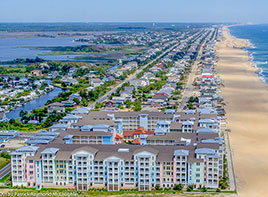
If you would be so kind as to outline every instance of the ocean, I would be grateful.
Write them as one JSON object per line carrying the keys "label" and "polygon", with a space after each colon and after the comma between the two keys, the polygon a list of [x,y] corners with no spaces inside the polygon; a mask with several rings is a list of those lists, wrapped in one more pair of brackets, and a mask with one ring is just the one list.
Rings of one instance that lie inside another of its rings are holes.
{"label": "ocean", "polygon": [[235,26],[229,28],[232,35],[238,38],[247,39],[250,41],[254,48],[246,49],[249,53],[251,59],[260,70],[259,74],[262,81],[268,83],[268,24],[264,24],[262,25],[255,25]]}

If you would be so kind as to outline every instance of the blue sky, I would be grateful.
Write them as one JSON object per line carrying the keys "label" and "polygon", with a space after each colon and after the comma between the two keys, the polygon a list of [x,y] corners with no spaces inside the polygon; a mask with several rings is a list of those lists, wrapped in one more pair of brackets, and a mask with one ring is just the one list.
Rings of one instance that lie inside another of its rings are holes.
{"label": "blue sky", "polygon": [[268,23],[268,0],[0,0],[0,22],[243,22]]}

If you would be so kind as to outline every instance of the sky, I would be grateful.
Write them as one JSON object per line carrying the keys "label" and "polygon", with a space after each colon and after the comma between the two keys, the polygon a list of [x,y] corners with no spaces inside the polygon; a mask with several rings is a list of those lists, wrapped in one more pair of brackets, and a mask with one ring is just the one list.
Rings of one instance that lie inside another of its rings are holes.
{"label": "sky", "polygon": [[247,22],[260,23],[268,23],[268,0],[0,0],[0,22],[230,22],[243,23]]}

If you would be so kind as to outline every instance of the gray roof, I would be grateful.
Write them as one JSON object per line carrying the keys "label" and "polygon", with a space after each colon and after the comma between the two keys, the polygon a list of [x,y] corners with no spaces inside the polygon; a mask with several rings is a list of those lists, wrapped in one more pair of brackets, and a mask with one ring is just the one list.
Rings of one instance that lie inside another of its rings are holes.
{"label": "gray roof", "polygon": [[215,154],[215,150],[214,149],[206,148],[199,148],[195,150],[195,153],[200,154]]}
{"label": "gray roof", "polygon": [[207,128],[201,128],[196,131],[198,133],[218,133],[216,130]]}
{"label": "gray roof", "polygon": [[63,117],[62,119],[65,120],[71,120],[75,119],[75,120],[83,118],[81,117],[83,116],[78,116],[69,114],[69,115]]}
{"label": "gray roof", "polygon": [[64,128],[66,128],[64,129],[68,128],[68,125],[64,124],[54,124],[56,125],[52,125],[52,126],[48,128],[52,128],[54,129],[61,128],[59,129]]}
{"label": "gray roof", "polygon": [[198,112],[201,114],[217,114],[217,111],[215,109],[209,108],[200,108],[202,109],[198,109]]}
{"label": "gray roof", "polygon": [[188,156],[189,154],[189,150],[175,150],[174,152],[174,156]]}
{"label": "gray roof", "polygon": [[59,135],[59,133],[57,132],[48,132],[45,130],[41,131],[35,135],[38,136],[53,136],[58,137]]}
{"label": "gray roof", "polygon": [[73,138],[73,135],[69,134],[63,137],[64,141],[65,140]]}
{"label": "gray roof", "polygon": [[203,143],[215,143],[222,144],[225,142],[221,140],[211,139],[205,139],[200,141]]}
{"label": "gray roof", "polygon": [[28,140],[24,143],[29,144],[35,145],[40,144],[47,144],[51,141],[49,140],[44,140],[35,139],[31,140]]}
{"label": "gray roof", "polygon": [[36,151],[40,148],[36,146],[24,146],[22,147],[21,147],[15,151],[21,152],[25,152],[28,151],[26,152],[31,151]]}
{"label": "gray roof", "polygon": [[94,125],[93,128],[94,129],[105,129],[109,128],[109,125],[101,124],[96,124],[98,125]]}
{"label": "gray roof", "polygon": [[71,112],[73,113],[80,114],[85,114],[86,112],[86,114],[90,112],[90,108],[86,107],[82,107],[80,108],[75,109]]}
{"label": "gray roof", "polygon": [[31,146],[28,145],[21,147],[11,153],[11,155],[22,154],[26,152],[35,152],[40,148],[37,146]]}
{"label": "gray roof", "polygon": [[47,148],[40,153],[42,154],[54,154],[60,149],[58,148]]}

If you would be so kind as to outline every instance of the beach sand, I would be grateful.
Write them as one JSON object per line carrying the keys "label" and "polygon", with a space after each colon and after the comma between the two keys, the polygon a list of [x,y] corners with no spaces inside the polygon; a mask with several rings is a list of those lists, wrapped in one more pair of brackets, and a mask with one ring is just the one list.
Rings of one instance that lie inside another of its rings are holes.
{"label": "beach sand", "polygon": [[253,197],[258,196],[268,196],[267,186],[268,180],[268,86],[260,80],[258,75],[256,74],[257,70],[249,60],[249,56],[247,52],[241,49],[249,46],[249,42],[246,40],[238,39],[230,35],[228,29],[224,26],[223,31],[223,41],[217,43],[216,52],[219,59],[216,68],[219,75],[225,86],[222,89],[222,95],[226,104],[227,127],[231,129],[230,136],[237,184],[237,188],[239,196],[249,196]]}

